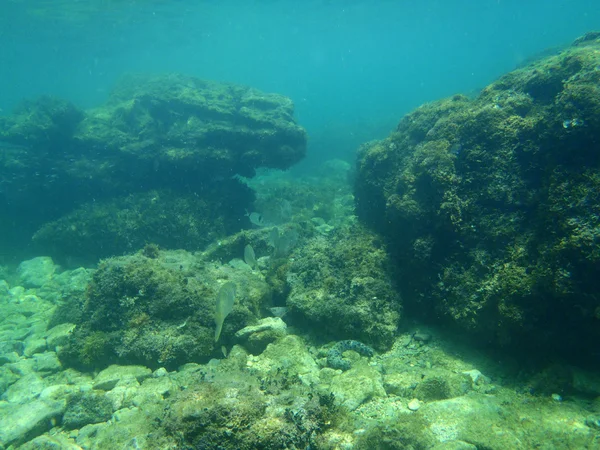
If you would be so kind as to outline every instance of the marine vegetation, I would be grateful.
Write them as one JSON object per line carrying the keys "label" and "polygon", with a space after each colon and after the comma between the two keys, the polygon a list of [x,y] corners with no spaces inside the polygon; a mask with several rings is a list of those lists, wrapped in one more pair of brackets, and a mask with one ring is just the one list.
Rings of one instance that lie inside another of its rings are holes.
{"label": "marine vegetation", "polygon": [[[234,212],[242,213],[244,202],[252,200],[252,193],[229,181],[214,189],[208,189],[205,193],[206,198],[191,194],[179,193],[167,190],[136,193],[103,201],[87,202],[56,220],[45,223],[32,237],[34,247],[42,251],[50,252],[58,259],[74,258],[84,263],[95,263],[98,258],[136,251],[151,243],[167,249],[183,249],[192,251],[204,248],[208,245],[239,229],[239,221]],[[222,210],[228,206],[233,214],[223,215]]]}
{"label": "marine vegetation", "polygon": [[398,326],[401,308],[400,298],[393,281],[393,272],[385,248],[375,235],[359,225],[348,225],[335,230],[328,236],[317,235],[295,252],[287,274],[287,281],[290,287],[290,292],[286,303],[290,310],[291,319],[314,331],[322,337],[336,340],[353,339],[378,348],[387,348],[391,343]]}
{"label": "marine vegetation", "polygon": [[[3,146],[0,168],[1,183],[0,208],[14,219],[0,223],[0,244],[23,246],[37,230],[38,251],[56,251],[54,242],[59,245],[64,258],[75,257],[91,260],[123,253],[123,248],[134,252],[146,243],[155,242],[169,248],[203,248],[207,242],[193,233],[212,238],[241,229],[240,216],[253,200],[251,191],[234,175],[250,177],[261,167],[286,169],[303,158],[306,150],[306,131],[295,123],[293,104],[288,98],[239,85],[213,82],[176,74],[159,76],[129,75],[119,80],[105,104],[85,111],[64,100],[48,97],[25,101],[9,115],[0,117],[0,140]],[[108,225],[106,235],[95,229],[95,225],[85,218],[89,215],[99,220],[101,229]],[[136,233],[115,230],[106,217],[117,218],[115,226],[126,231],[135,228]],[[171,231],[159,240],[153,226]],[[191,237],[192,244],[184,244],[186,237]],[[165,203],[167,199],[175,204],[174,208]]]}
{"label": "marine vegetation", "polygon": [[421,106],[403,118],[394,132],[385,140],[367,144],[360,151],[355,189],[359,219],[384,235],[397,266],[407,312],[421,317],[446,322],[484,342],[528,352],[534,347],[537,355],[557,351],[567,357],[589,362],[600,338],[600,269],[600,150],[600,37],[591,32],[560,53],[539,60],[505,75],[482,90],[474,100],[460,95]]}
{"label": "marine vegetation", "polygon": [[[67,365],[88,368],[102,368],[114,363],[142,364],[148,367],[175,368],[184,363],[206,361],[221,351],[215,343],[221,335],[221,326],[224,331],[221,341],[226,344],[232,340],[235,332],[256,320],[261,304],[270,302],[270,289],[260,277],[252,276],[251,271],[240,271],[228,266],[207,263],[184,251],[174,252],[160,251],[158,258],[149,258],[142,253],[103,260],[93,276],[80,315],[80,320],[68,344],[60,353],[61,360]],[[234,283],[239,287],[235,306],[228,293]],[[224,300],[226,305],[219,304],[215,299]],[[229,319],[222,325],[226,315]],[[82,307],[76,303],[71,307]],[[220,289],[223,280],[227,280]]]}

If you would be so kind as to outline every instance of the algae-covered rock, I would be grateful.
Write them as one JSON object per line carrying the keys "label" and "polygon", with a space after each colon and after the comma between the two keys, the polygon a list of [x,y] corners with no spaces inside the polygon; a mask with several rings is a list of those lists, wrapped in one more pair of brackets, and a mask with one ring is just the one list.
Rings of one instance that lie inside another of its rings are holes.
{"label": "algae-covered rock", "polygon": [[474,100],[460,95],[421,106],[401,120],[396,130],[385,140],[365,145],[360,151],[355,188],[359,218],[385,235],[399,270],[399,282],[408,312],[452,323],[461,330],[474,334],[479,341],[527,351],[534,348],[584,359],[595,352],[600,333],[597,323],[600,313],[598,265],[600,254],[600,183],[598,135],[600,131],[600,38],[592,33],[565,50],[507,74],[481,91]]}
{"label": "algae-covered rock", "polygon": [[287,326],[280,317],[267,317],[259,321],[258,324],[248,326],[236,332],[235,337],[253,354],[260,354],[267,346],[267,345],[285,336],[287,332]]}
{"label": "algae-covered rock", "polygon": [[[427,404],[419,409],[419,413],[428,423],[437,441],[441,442],[449,440],[463,440],[484,448],[492,444],[496,446],[507,448],[523,449],[527,448],[520,440],[519,433],[502,426],[503,422],[508,425],[509,419],[502,416],[500,405],[496,399],[460,397],[454,399],[438,401]],[[497,434],[488,424],[495,423],[505,431]]]}
{"label": "algae-covered rock", "polygon": [[368,366],[364,366],[359,368],[353,369],[333,378],[330,385],[331,390],[339,404],[351,411],[356,409],[365,402],[377,397],[385,397],[386,393],[382,382],[383,378],[376,368]]}
{"label": "algae-covered rock", "polygon": [[18,445],[48,430],[52,427],[52,423],[59,419],[65,411],[66,405],[66,401],[62,400],[44,400],[40,399],[29,403],[8,403],[4,402],[0,406],[0,445],[5,446],[12,445]]}
{"label": "algae-covered rock", "polygon": [[[207,187],[202,196],[165,190],[136,193],[109,199],[88,202],[56,220],[48,222],[38,229],[33,236],[33,242],[40,248],[44,248],[56,255],[67,255],[87,261],[140,249],[149,243],[168,249],[198,250],[232,232],[238,231],[246,206],[252,200],[252,193],[234,180],[225,180],[216,187]],[[227,213],[222,210],[226,205]]]}
{"label": "algae-covered rock", "polygon": [[415,414],[403,414],[402,416],[389,420],[382,420],[377,422],[374,426],[369,428],[366,432],[358,436],[356,444],[353,448],[360,450],[376,449],[380,448],[394,450],[423,449],[429,449],[436,441],[427,423],[422,416]]}
{"label": "algae-covered rock", "polygon": [[112,415],[113,411],[112,406],[112,402],[103,394],[91,391],[75,393],[68,401],[66,409],[62,421],[62,425],[67,429],[71,429],[80,428],[85,425],[103,422],[107,421]]}
{"label": "algae-covered rock", "polygon": [[142,381],[151,376],[152,371],[146,367],[142,366],[128,365],[126,366],[112,365],[98,373],[98,374],[94,379],[93,389],[109,391],[113,389],[117,384],[131,380],[134,380],[141,383]]}
{"label": "algae-covered rock", "polygon": [[[191,361],[200,362],[220,353],[221,344],[228,344],[236,331],[256,320],[261,305],[270,301],[269,288],[260,276],[249,271],[239,271],[231,267],[206,262],[184,251],[165,252],[151,259],[141,253],[130,256],[109,259],[102,262],[94,274],[81,315],[81,319],[59,356],[68,365],[103,368],[110,364],[141,364],[153,368],[163,367],[170,369]],[[221,285],[229,280],[237,285],[237,299],[232,311],[224,324],[220,343],[214,343],[216,295]]]}
{"label": "algae-covered rock", "polygon": [[[302,363],[295,365],[293,359],[307,349],[296,336],[289,336],[272,345],[261,356],[263,369],[273,362],[272,370],[265,372],[229,364],[228,360],[201,367],[191,367],[181,371],[173,379],[185,388],[175,391],[163,404],[164,416],[160,421],[166,434],[193,448],[235,450],[241,449],[330,448],[321,444],[321,435],[332,426],[338,411],[331,396],[320,394],[300,381],[298,377]],[[236,349],[234,358],[242,356]],[[270,356],[262,358],[268,351]]]}
{"label": "algae-covered rock", "polygon": [[[306,149],[306,133],[294,120],[292,100],[281,95],[264,93],[246,86],[206,81],[181,75],[123,77],[115,87],[106,104],[83,112],[67,102],[45,97],[26,102],[11,115],[0,118],[0,141],[2,145],[0,207],[13,220],[0,222],[0,244],[23,245],[39,229],[36,241],[41,251],[61,251],[60,257],[96,258],[121,253],[124,247],[104,246],[117,236],[120,244],[136,230],[136,238],[146,242],[154,241],[153,234],[166,235],[174,229],[180,240],[195,233],[200,245],[206,243],[201,236],[220,234],[224,223],[229,226],[239,219],[252,200],[247,188],[235,176],[253,176],[258,167],[285,169],[303,159]],[[84,215],[91,211],[94,217],[102,219],[96,225]],[[186,202],[190,210],[200,204],[196,213],[183,212]],[[106,216],[109,211],[116,220],[112,226]],[[174,208],[167,203],[168,196],[176,199]],[[129,247],[136,251],[140,244],[134,240]],[[216,216],[221,218],[213,227],[210,222]],[[108,234],[103,236],[101,229],[107,225]],[[167,240],[165,247],[178,245]],[[115,226],[125,230],[120,234]]]}
{"label": "algae-covered rock", "polygon": [[92,147],[107,146],[140,162],[147,161],[150,170],[157,165],[161,166],[155,177],[172,176],[173,169],[186,179],[193,177],[237,174],[251,176],[257,167],[270,167],[284,169],[297,162],[304,156],[306,141],[305,131],[295,124],[293,102],[282,95],[264,93],[250,87],[204,80],[182,75],[172,74],[163,76],[128,75],[122,78],[115,87],[107,103],[98,109],[88,111],[74,139]]}
{"label": "algae-covered rock", "polygon": [[19,264],[17,271],[19,279],[18,280],[23,286],[28,288],[35,287],[40,287],[51,280],[57,268],[51,257],[37,257],[30,260],[24,261]]}
{"label": "algae-covered rock", "polygon": [[306,385],[311,385],[317,382],[319,377],[318,372],[319,369],[315,360],[306,347],[303,341],[297,336],[289,335],[273,343],[269,344],[263,353],[256,357],[249,357],[247,365],[249,372],[263,377],[270,376],[283,372],[289,377],[300,380]]}
{"label": "algae-covered rock", "polygon": [[287,303],[289,313],[294,320],[329,338],[337,340],[352,339],[380,348],[385,348],[390,345],[397,329],[401,309],[400,298],[394,286],[391,268],[385,249],[374,235],[360,226],[342,227],[330,236],[319,236],[312,239],[295,253],[286,278],[291,288]]}

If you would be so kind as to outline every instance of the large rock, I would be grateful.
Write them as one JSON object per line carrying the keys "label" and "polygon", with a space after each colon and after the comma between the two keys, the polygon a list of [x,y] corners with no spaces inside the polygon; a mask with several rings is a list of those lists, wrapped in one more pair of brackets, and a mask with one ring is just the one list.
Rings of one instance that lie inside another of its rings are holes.
{"label": "large rock", "polygon": [[[116,152],[120,161],[133,171],[132,175],[148,182],[149,174],[155,181],[162,180],[170,185],[175,181],[198,184],[198,177],[229,177],[233,174],[252,176],[256,167],[287,168],[301,159],[305,152],[306,138],[304,130],[295,124],[293,102],[282,95],[264,93],[246,86],[208,81],[180,75],[155,76],[125,76],[114,89],[107,103],[99,109],[89,110],[73,138],[86,147],[105,150],[106,146]],[[98,175],[98,167],[89,169]]]}
{"label": "large rock", "polygon": [[[100,239],[91,256],[106,256],[103,246],[120,233],[103,225],[111,222],[101,219],[99,229],[93,228],[91,220],[86,221],[84,212],[90,212],[95,221],[107,215],[113,220],[120,217],[118,228],[123,231],[130,227],[139,235],[154,229],[163,234],[173,234],[168,227],[182,231],[199,227],[198,234],[223,233],[223,223],[211,226],[213,216],[220,216],[225,225],[238,221],[252,200],[247,188],[232,176],[252,176],[257,167],[286,169],[304,157],[306,146],[306,132],[294,122],[292,101],[284,96],[264,93],[250,87],[207,81],[180,75],[155,76],[129,76],[120,80],[105,105],[83,112],[67,102],[49,97],[25,102],[10,116],[0,117],[0,139],[3,155],[0,165],[0,177],[4,180],[0,192],[0,208],[13,218],[14,225],[2,223],[2,238],[30,235],[43,224],[59,219],[76,207],[85,208],[67,219],[41,229],[36,241],[45,248],[58,241],[59,245],[73,241],[65,256],[89,256],[89,245]],[[198,213],[179,223],[169,212],[169,204],[181,194],[188,207],[198,207]],[[165,215],[162,226],[143,227],[144,219]],[[87,245],[74,246],[78,241],[85,241]],[[147,235],[146,241],[154,240],[154,236]]]}
{"label": "large rock", "polygon": [[294,321],[310,328],[329,339],[339,340],[354,339],[381,349],[389,347],[397,329],[401,308],[400,296],[395,288],[390,261],[377,236],[360,226],[348,226],[340,229],[328,236],[319,236],[312,239],[294,254],[287,276],[290,291],[287,301],[290,316]]}
{"label": "large rock", "polygon": [[359,218],[385,235],[400,271],[399,279],[407,311],[431,318],[451,322],[464,331],[473,333],[483,342],[528,349],[559,351],[571,357],[596,355],[600,331],[600,298],[596,295],[600,287],[600,140],[600,38],[593,32],[560,53],[509,73],[487,87],[474,100],[460,95],[419,107],[400,121],[396,131],[383,141],[366,145],[360,150],[355,188]]}
{"label": "large rock", "polygon": [[[184,251],[160,251],[150,257],[142,253],[102,261],[95,272],[83,307],[75,299],[74,308],[82,308],[79,322],[63,348],[59,349],[59,356],[66,365],[89,368],[104,368],[112,364],[141,364],[154,369],[162,367],[172,370],[185,363],[206,361],[212,357],[222,355],[221,346],[232,342],[236,331],[257,320],[261,306],[270,304],[270,290],[263,278],[249,270],[236,270],[231,266],[202,261],[200,254],[193,255]],[[226,317],[219,341],[215,343],[215,316],[217,293],[225,280],[234,282],[238,288],[232,312]]]}
{"label": "large rock", "polygon": [[67,403],[63,400],[38,400],[30,403],[20,404],[15,404],[9,403],[0,405],[0,446],[13,444],[17,445],[35,437],[49,430],[53,425],[62,415]]}
{"label": "large rock", "polygon": [[40,287],[49,282],[52,278],[56,270],[56,267],[52,259],[53,258],[40,256],[20,263],[17,269],[17,273],[19,277],[19,281],[24,287],[31,288],[35,288]]}

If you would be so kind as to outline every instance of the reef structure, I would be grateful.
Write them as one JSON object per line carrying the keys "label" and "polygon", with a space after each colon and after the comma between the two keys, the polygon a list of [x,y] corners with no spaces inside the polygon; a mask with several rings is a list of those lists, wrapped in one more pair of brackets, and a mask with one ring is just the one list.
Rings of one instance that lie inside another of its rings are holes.
{"label": "reef structure", "polygon": [[[44,250],[62,249],[69,256],[106,256],[123,253],[123,242],[139,239],[146,229],[163,229],[157,236],[188,235],[179,242],[169,242],[164,236],[158,244],[173,248],[180,247],[183,241],[193,242],[195,238],[185,230],[205,221],[197,231],[198,236],[215,236],[238,231],[241,217],[253,201],[253,194],[235,176],[252,177],[258,167],[286,169],[305,157],[307,133],[295,123],[293,103],[289,98],[240,85],[207,81],[184,75],[172,74],[160,76],[131,75],[121,78],[103,106],[83,111],[67,101],[48,96],[23,102],[11,115],[0,117],[0,144],[2,151],[0,162],[0,208],[14,220],[4,222],[0,235],[21,245],[46,224],[45,230],[36,237],[36,243]],[[121,230],[132,229],[137,231],[121,237],[112,231],[103,236],[102,229],[109,230],[109,224],[124,216],[131,216],[116,227]],[[177,214],[185,214],[185,210],[197,210],[200,214],[185,219],[177,229],[170,229]],[[98,231],[81,219],[90,216],[97,224],[106,218]],[[197,248],[206,243],[199,237],[191,247]],[[143,224],[162,216],[164,223]],[[178,211],[167,211],[181,199]],[[155,242],[156,236],[146,236],[142,241]],[[131,250],[141,247],[136,243]]]}
{"label": "reef structure", "polygon": [[407,315],[414,315],[449,324],[483,342],[519,351],[554,352],[583,361],[598,351],[600,309],[600,187],[600,34],[590,32],[562,51],[510,72],[483,89],[474,99],[461,95],[423,105],[401,119],[396,130],[385,140],[364,145],[359,152],[355,190],[359,219],[385,236],[399,273],[398,279]]}

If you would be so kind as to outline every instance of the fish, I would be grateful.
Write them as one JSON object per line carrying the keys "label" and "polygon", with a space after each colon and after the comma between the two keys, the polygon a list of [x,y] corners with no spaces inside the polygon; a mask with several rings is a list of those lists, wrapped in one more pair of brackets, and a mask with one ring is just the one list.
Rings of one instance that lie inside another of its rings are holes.
{"label": "fish", "polygon": [[266,224],[261,214],[257,212],[252,212],[250,213],[246,212],[245,216],[247,216],[252,224],[253,224],[259,227],[264,227]]}
{"label": "fish", "polygon": [[215,342],[218,342],[224,321],[231,311],[232,311],[235,300],[236,290],[236,283],[229,281],[224,284],[220,289],[217,296],[216,305],[215,322],[216,326],[215,333]]}
{"label": "fish", "polygon": [[251,245],[250,246],[249,244],[245,246],[244,253],[244,259],[245,263],[253,269],[255,268],[257,263],[256,260],[255,253]]}

